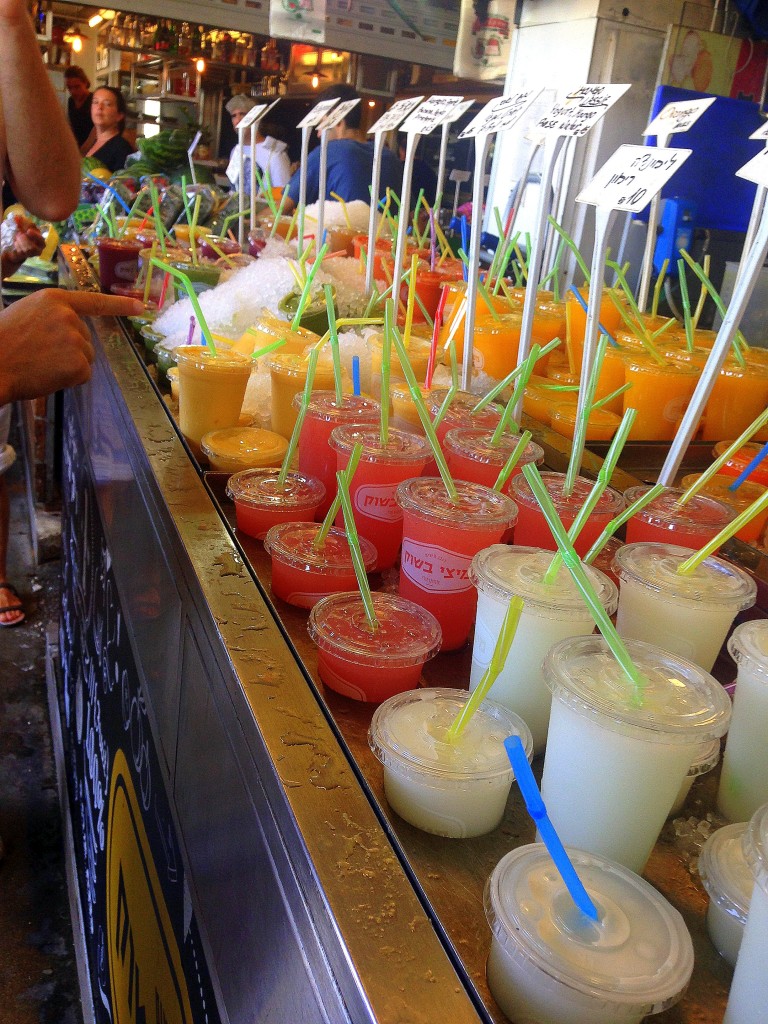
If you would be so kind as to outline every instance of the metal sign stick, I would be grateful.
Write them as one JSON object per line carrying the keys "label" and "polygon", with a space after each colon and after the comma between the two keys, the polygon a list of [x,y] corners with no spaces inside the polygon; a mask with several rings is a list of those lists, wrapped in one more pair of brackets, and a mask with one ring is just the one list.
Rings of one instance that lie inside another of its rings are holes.
{"label": "metal sign stick", "polygon": [[319,169],[317,215],[316,236],[316,252],[320,249],[322,243],[324,230],[325,196],[327,184],[327,166],[329,133],[327,129],[320,130],[320,162]]}
{"label": "metal sign stick", "polygon": [[378,209],[378,197],[380,189],[381,165],[384,140],[384,132],[379,132],[374,135],[374,147],[368,231],[368,246],[366,262],[365,290],[368,295],[372,294],[375,257],[376,224]]}
{"label": "metal sign stick", "polygon": [[473,347],[476,306],[478,292],[480,244],[482,229],[482,215],[484,191],[484,171],[491,140],[492,133],[483,133],[475,136],[475,159],[473,183],[472,218],[471,224],[470,247],[467,277],[467,303],[465,317],[461,388],[468,391],[470,387],[473,364]]}
{"label": "metal sign stick", "polygon": [[444,187],[447,155],[447,151],[451,122],[447,122],[441,126],[441,141],[440,143],[436,190],[434,199],[433,208],[437,217],[442,201]]}
{"label": "metal sign stick", "polygon": [[[650,290],[650,284],[653,267],[653,257],[657,240],[657,232],[661,199],[658,193],[651,201],[649,211],[648,228],[643,256],[637,302],[640,311],[645,313],[647,306]],[[670,134],[658,134],[656,144],[657,148],[666,148],[669,142]]]}
{"label": "metal sign stick", "polygon": [[[245,184],[244,180],[245,164],[244,143],[247,126],[238,125],[239,162],[238,187],[238,210],[241,215],[238,219],[238,241],[241,247],[244,248],[245,238],[245,230],[244,219],[242,215],[245,208]],[[253,167],[254,162],[252,157],[251,163]]]}

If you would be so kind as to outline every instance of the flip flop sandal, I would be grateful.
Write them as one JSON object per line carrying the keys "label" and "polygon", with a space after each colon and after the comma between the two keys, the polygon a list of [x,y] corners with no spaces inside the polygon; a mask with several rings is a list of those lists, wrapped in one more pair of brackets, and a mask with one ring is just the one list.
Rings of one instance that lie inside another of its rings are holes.
{"label": "flip flop sandal", "polygon": [[6,622],[0,621],[0,628],[9,628],[20,625],[25,621],[26,617],[20,597],[15,587],[9,583],[0,583],[0,591],[7,591],[17,599],[17,603],[9,605],[5,607],[0,607],[0,614],[15,612],[22,612],[21,618],[11,622]]}

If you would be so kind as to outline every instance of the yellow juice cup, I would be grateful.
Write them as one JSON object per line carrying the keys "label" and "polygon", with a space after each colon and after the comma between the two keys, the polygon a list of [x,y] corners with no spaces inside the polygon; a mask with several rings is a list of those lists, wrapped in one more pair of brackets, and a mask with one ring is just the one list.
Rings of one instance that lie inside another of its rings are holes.
{"label": "yellow juice cup", "polygon": [[316,343],[320,338],[317,334],[300,326],[294,330],[290,328],[290,323],[267,310],[263,309],[258,319],[251,327],[247,333],[242,336],[238,344],[251,344],[248,354],[270,344],[277,340],[284,340],[284,345],[278,350],[283,354],[303,354],[308,345]]}
{"label": "yellow juice cup", "polygon": [[625,381],[632,384],[632,389],[623,394],[624,409],[633,408],[637,410],[637,415],[629,436],[629,440],[650,440],[671,441],[674,437],[678,426],[694,390],[699,374],[698,369],[675,362],[659,364],[647,356],[640,354],[625,358]]}
{"label": "yellow juice cup", "polygon": [[[729,487],[734,483],[735,476],[723,474],[717,474],[705,483],[700,493],[712,497],[729,506],[737,516],[764,494],[767,488],[763,485],[747,480],[742,483],[736,491],[730,491]],[[754,518],[735,534],[738,538],[748,543],[753,543],[759,539],[768,520],[768,509]],[[699,478],[700,474],[688,474],[682,479],[681,486],[686,489],[693,485]]]}
{"label": "yellow juice cup", "polygon": [[727,437],[738,437],[768,405],[768,366],[748,365],[744,368],[729,358],[719,373],[704,411],[701,436],[703,440],[719,441]]}
{"label": "yellow juice cup", "polygon": [[[621,416],[605,409],[601,408],[592,411],[589,416],[586,434],[586,441],[610,441],[621,423]],[[554,406],[551,415],[551,426],[554,431],[573,440],[577,419],[577,412],[576,405],[572,403],[567,403]]]}
{"label": "yellow juice cup", "polygon": [[229,352],[217,352],[214,356],[206,346],[181,346],[176,350],[179,390],[179,423],[181,431],[196,456],[200,458],[202,454],[200,443],[203,436],[213,430],[237,425],[252,367],[250,359],[238,353]]}
{"label": "yellow juice cup", "polygon": [[[411,335],[407,349],[408,358],[418,382],[424,382],[431,348],[431,338],[418,334],[414,330]],[[371,356],[371,367],[370,390],[374,396],[379,396],[381,389],[381,376],[383,345],[382,335],[376,334],[368,337],[367,345]],[[404,374],[398,353],[392,345],[390,364],[390,381],[398,381],[405,380]],[[439,347],[435,358],[439,357]]]}
{"label": "yellow juice cup", "polygon": [[[173,233],[177,242],[187,247],[190,245],[190,225],[185,223],[180,223],[173,226]],[[201,236],[207,236],[212,234],[211,229],[203,226],[198,226],[195,230],[196,237]]]}
{"label": "yellow juice cup", "polygon": [[[308,363],[304,356],[280,351],[268,360],[271,382],[271,423],[273,431],[289,440],[296,423],[298,412],[293,406],[293,398],[305,388]],[[335,386],[331,354],[325,349],[320,353],[313,382],[313,391],[334,390]],[[352,393],[352,385],[348,374],[342,368],[342,390],[346,393]]]}
{"label": "yellow juice cup", "polygon": [[[416,434],[423,435],[424,430],[408,385],[404,382],[395,382],[390,387],[391,411],[391,425],[397,429]],[[419,390],[426,405],[430,390],[426,386],[420,385]]]}
{"label": "yellow juice cup", "polygon": [[201,439],[201,447],[212,468],[221,472],[235,473],[246,469],[264,467],[281,467],[288,445],[288,440],[275,432],[251,426],[239,426],[209,432]]}

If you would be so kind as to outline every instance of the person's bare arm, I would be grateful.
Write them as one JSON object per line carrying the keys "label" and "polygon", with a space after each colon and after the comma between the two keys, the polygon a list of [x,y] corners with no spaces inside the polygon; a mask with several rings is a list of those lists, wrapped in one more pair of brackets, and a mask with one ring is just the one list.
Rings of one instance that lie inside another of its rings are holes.
{"label": "person's bare arm", "polygon": [[45,289],[14,303],[0,313],[0,404],[47,395],[63,388],[83,383],[90,378],[94,351],[88,327],[81,316],[117,316],[140,315],[145,309],[140,301],[125,297],[86,293],[77,293],[54,289]]}
{"label": "person's bare arm", "polygon": [[20,202],[36,215],[49,220],[63,220],[78,203],[80,180],[80,158],[75,140],[41,58],[25,0],[0,0],[0,102],[2,106],[1,131],[4,123],[7,163],[5,174]]}

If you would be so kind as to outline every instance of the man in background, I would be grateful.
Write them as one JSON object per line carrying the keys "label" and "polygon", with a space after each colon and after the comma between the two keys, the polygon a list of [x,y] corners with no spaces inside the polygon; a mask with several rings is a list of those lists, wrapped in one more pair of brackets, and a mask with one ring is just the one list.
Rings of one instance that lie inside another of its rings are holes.
{"label": "man in background", "polygon": [[82,68],[73,64],[64,71],[65,86],[69,94],[67,109],[67,116],[78,146],[81,152],[85,153],[92,143],[90,136],[95,131],[91,115],[91,105],[92,95],[90,91],[90,81]]}
{"label": "man in background", "polygon": [[[277,139],[270,133],[271,129],[267,125],[260,122],[256,130],[255,137],[256,163],[262,176],[268,174],[271,187],[282,188],[287,185],[290,178],[290,165],[286,143]],[[231,116],[233,128],[237,130],[238,125],[247,112],[257,105],[257,101],[239,93],[227,102],[226,107]],[[226,173],[228,178],[234,187],[238,187],[240,163],[238,142],[232,150]],[[250,145],[246,143],[244,147],[244,187],[247,194],[250,190]],[[250,129],[246,133],[246,139],[250,142]]]}

